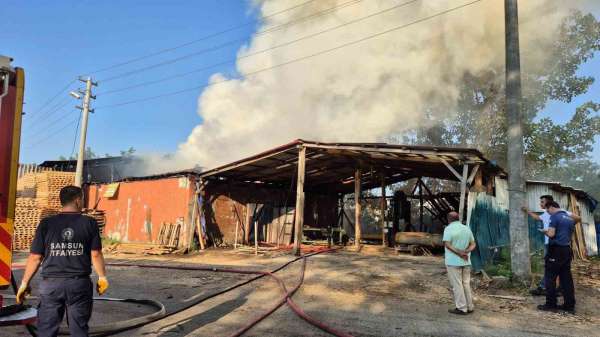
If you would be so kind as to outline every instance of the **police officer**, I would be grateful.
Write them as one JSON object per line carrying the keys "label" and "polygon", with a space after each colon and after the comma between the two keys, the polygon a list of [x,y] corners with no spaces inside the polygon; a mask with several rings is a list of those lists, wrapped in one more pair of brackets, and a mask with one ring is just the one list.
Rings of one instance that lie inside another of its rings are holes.
{"label": "police officer", "polygon": [[[575,220],[564,211],[560,207],[556,202],[552,201],[547,204],[547,209],[551,216],[549,227],[543,231],[550,239],[545,263],[546,287],[546,303],[538,306],[538,310],[549,311],[555,311],[559,309],[572,313],[575,312],[574,284],[571,272],[571,237],[575,227]],[[564,304],[561,306],[557,306],[556,286],[556,280],[559,276],[563,292]]]}
{"label": "police officer", "polygon": [[57,336],[66,308],[71,336],[81,337],[88,336],[88,322],[91,316],[93,296],[93,287],[90,277],[92,263],[99,277],[96,289],[100,296],[107,290],[109,284],[106,278],[104,261],[98,225],[94,219],[81,214],[83,196],[81,188],[74,186],[66,186],[60,190],[61,212],[57,215],[41,219],[36,231],[20,288],[17,294],[17,303],[22,303],[26,296],[30,291],[29,283],[41,264],[40,302],[38,307],[37,328],[39,337]]}

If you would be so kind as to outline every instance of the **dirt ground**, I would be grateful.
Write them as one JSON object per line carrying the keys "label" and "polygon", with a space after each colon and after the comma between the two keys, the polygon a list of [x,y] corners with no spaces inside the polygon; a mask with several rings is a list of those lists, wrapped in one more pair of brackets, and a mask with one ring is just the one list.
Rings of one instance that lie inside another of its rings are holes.
{"label": "dirt ground", "polygon": [[[577,315],[538,312],[534,307],[543,302],[544,298],[528,296],[524,290],[490,285],[477,276],[473,278],[476,312],[468,316],[455,316],[446,311],[454,306],[441,256],[413,256],[367,247],[360,252],[340,251],[313,256],[308,259],[304,283],[294,296],[294,301],[310,315],[338,329],[356,336],[600,336],[600,283],[577,279]],[[116,336],[228,336],[270,308],[282,295],[280,288],[272,279],[262,278],[176,314],[139,328],[121,333]],[[148,298],[161,301],[169,313],[196,299],[201,298],[248,279],[250,275],[110,266],[108,272],[111,287],[105,296],[119,298]],[[195,265],[252,270],[271,270],[294,258],[287,253],[274,253],[258,256],[226,250],[209,250],[200,254],[188,256],[165,255],[161,256],[111,255],[108,259],[110,263],[181,265]],[[285,304],[243,336],[330,336],[298,317]],[[138,316],[153,311],[148,308],[131,304],[99,302],[95,304],[91,325],[110,323]],[[293,288],[299,282],[302,262],[296,262],[276,274],[283,278],[288,288]],[[1,327],[0,336],[27,336],[25,329],[20,327]],[[524,297],[522,301],[490,297],[495,294]],[[23,263],[24,256],[18,254],[16,263]],[[37,276],[32,286],[36,295]]]}

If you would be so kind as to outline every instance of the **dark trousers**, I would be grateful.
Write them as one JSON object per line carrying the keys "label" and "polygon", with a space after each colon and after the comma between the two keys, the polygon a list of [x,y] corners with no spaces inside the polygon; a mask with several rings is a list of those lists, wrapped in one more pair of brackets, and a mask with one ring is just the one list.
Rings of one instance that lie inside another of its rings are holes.
{"label": "dark trousers", "polygon": [[556,280],[558,276],[560,278],[561,286],[563,292],[564,304],[565,309],[575,309],[574,285],[571,270],[571,248],[568,246],[559,246],[551,245],[546,256],[545,266],[546,294],[546,305],[554,307],[557,306],[556,287]]}
{"label": "dark trousers", "polygon": [[93,286],[89,277],[82,278],[44,278],[41,283],[40,288],[40,303],[38,309],[37,328],[39,337],[56,337],[66,309],[67,313],[67,320],[71,336],[76,337],[88,337],[88,322],[91,316],[93,301]]}

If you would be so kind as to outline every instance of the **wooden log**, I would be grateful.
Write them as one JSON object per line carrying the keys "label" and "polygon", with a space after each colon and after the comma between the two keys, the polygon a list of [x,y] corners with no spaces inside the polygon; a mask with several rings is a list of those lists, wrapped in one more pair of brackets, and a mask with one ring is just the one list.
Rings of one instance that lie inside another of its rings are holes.
{"label": "wooden log", "polygon": [[395,240],[397,244],[410,245],[420,245],[430,247],[443,247],[442,235],[438,234],[434,234],[419,232],[400,232],[395,234]]}
{"label": "wooden log", "polygon": [[294,244],[293,251],[296,256],[300,256],[301,250],[301,243],[303,235],[305,197],[304,194],[305,169],[306,163],[306,147],[301,146],[299,151],[298,160],[297,187],[296,199],[295,218],[295,227]]}

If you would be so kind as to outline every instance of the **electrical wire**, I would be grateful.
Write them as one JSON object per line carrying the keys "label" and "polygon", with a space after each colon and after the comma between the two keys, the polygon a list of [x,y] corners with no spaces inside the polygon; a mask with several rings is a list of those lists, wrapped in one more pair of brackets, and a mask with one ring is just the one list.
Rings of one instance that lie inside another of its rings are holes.
{"label": "electrical wire", "polygon": [[81,121],[81,115],[80,113],[76,128],[75,132],[74,137],[71,154],[70,153],[69,159],[74,157],[75,150],[77,138],[78,133]]}
{"label": "electrical wire", "polygon": [[[245,38],[228,41],[219,45],[214,46],[175,58],[139,68],[107,78],[99,80],[99,82],[108,82],[130,76],[159,67],[175,63],[186,59],[222,49],[228,46],[234,46],[247,41],[248,40]],[[277,26],[260,31],[254,34],[255,37],[265,34],[274,32],[305,21],[310,19],[329,14],[338,10],[361,2],[363,0],[351,0],[343,3],[298,19],[292,20]],[[421,0],[413,0],[408,2],[411,3],[419,1]],[[405,5],[404,3],[399,6]]]}
{"label": "electrical wire", "polygon": [[[52,126],[56,125],[56,124],[61,121],[65,119],[64,118],[69,116],[73,111],[74,110],[67,110],[66,113],[61,115],[56,119],[47,124],[38,124],[34,126],[42,126],[40,127],[36,127],[30,128],[25,130],[24,134],[29,134],[39,132],[43,132],[43,130],[46,130]],[[64,110],[64,106],[62,109],[56,111]]]}
{"label": "electrical wire", "polygon": [[41,111],[53,101],[62,93],[70,88],[71,85],[77,81],[77,79],[74,79],[68,83],[62,88],[54,95],[50,98],[39,108],[33,113],[34,115],[41,112]]}
{"label": "electrical wire", "polygon": [[32,148],[49,139],[55,136],[64,130],[68,127],[76,122],[77,122],[77,118],[65,125],[59,129],[56,130],[47,136],[41,139],[34,143],[29,143],[27,146],[23,147],[27,149]]}
{"label": "electrical wire", "polygon": [[240,56],[189,71],[172,75],[155,80],[148,81],[128,86],[99,93],[101,95],[113,94],[120,92],[163,82],[187,76],[196,73],[212,69],[232,63],[271,51],[283,47],[320,35],[324,34],[343,27],[369,18],[375,15],[379,15],[385,12],[399,8],[399,7],[408,5],[421,0],[413,0],[387,9],[383,11],[378,12],[371,15],[347,22],[343,24],[330,28],[326,30],[311,34],[277,45],[251,53]]}
{"label": "electrical wire", "polygon": [[[98,69],[88,73],[89,75],[107,71],[143,60],[152,57],[185,47],[211,38],[249,26],[253,25],[257,22],[253,20],[242,24],[230,27],[220,31],[212,33],[191,41],[175,46],[162,49],[145,55],[130,59],[126,61],[114,64],[113,65]],[[269,18],[295,9],[306,5],[316,1],[317,0],[309,0],[285,9],[263,16],[263,19]]]}
{"label": "electrical wire", "polygon": [[[239,77],[249,77],[260,73],[278,68],[328,53],[353,45],[396,31],[415,25],[420,23],[461,9],[480,2],[484,0],[475,0],[437,13],[408,23],[404,24],[349,42],[327,49],[321,51],[288,61],[279,64],[243,74]],[[195,90],[202,89],[234,80],[239,78],[231,78],[213,82],[203,85],[197,86],[163,94],[148,97],[107,105],[97,107],[97,109],[118,107],[142,102],[175,95]]]}
{"label": "electrical wire", "polygon": [[26,121],[28,122],[28,126],[32,126],[40,121],[44,121],[49,116],[50,116],[58,111],[62,110],[70,101],[70,97],[66,97],[60,101],[51,108],[45,114],[41,114],[41,113],[35,116],[30,120]]}

